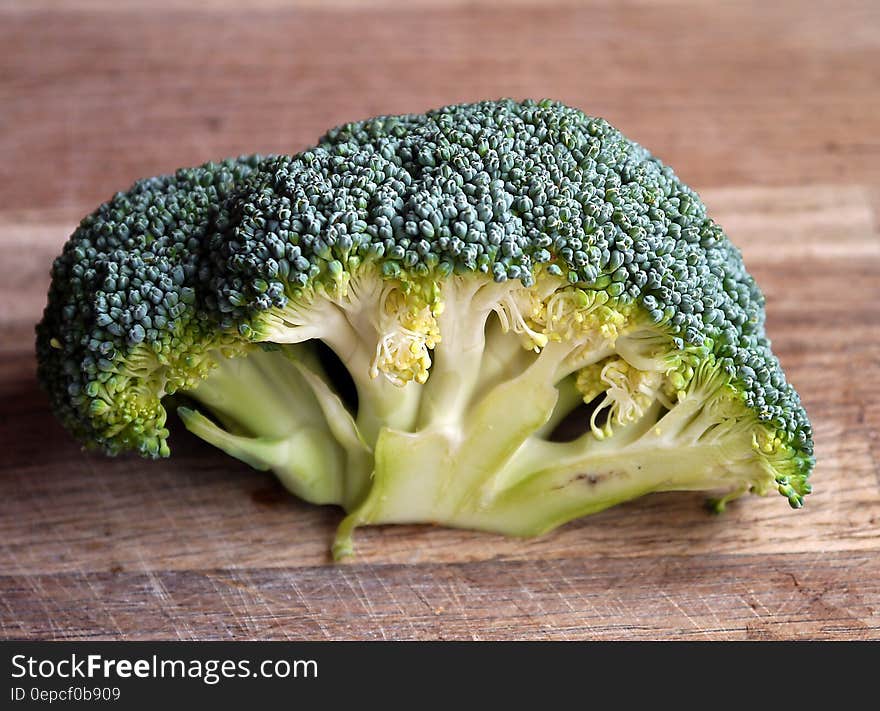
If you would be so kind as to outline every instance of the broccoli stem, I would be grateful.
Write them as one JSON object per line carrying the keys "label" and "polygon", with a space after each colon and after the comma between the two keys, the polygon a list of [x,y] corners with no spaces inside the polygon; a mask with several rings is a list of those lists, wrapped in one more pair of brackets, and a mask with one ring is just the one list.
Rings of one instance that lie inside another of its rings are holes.
{"label": "broccoli stem", "polygon": [[421,393],[416,383],[408,383],[401,387],[391,382],[382,375],[375,376],[370,373],[373,353],[367,345],[375,342],[375,327],[368,322],[368,311],[351,312],[332,305],[328,310],[332,315],[321,337],[346,366],[354,382],[358,396],[357,426],[366,442],[374,442],[383,425],[409,431],[414,427]]}
{"label": "broccoli stem", "polygon": [[[254,436],[282,437],[301,427],[319,425],[325,420],[308,386],[283,350],[264,350],[255,347],[247,357],[226,358],[221,356],[215,359],[215,367],[188,395],[211,410],[217,419],[232,433]],[[296,347],[297,352],[307,352],[307,346],[289,347],[291,354]]]}
{"label": "broccoli stem", "polygon": [[200,413],[188,408],[178,408],[178,413],[190,431],[229,454],[258,469],[273,469],[288,489],[305,500],[315,503],[330,503],[352,506],[362,498],[369,481],[370,453],[352,418],[339,398],[326,384],[326,377],[308,345],[296,344],[265,351],[256,349],[246,357],[217,359],[216,368],[187,395],[210,411],[223,426],[219,426]]}
{"label": "broccoli stem", "polygon": [[442,339],[434,349],[430,377],[422,388],[421,405],[418,420],[418,429],[458,422],[469,404],[477,382],[486,344],[485,335],[485,324],[491,310],[475,301],[480,288],[486,288],[479,280],[451,277],[443,287],[442,296],[444,308],[437,320]]}
{"label": "broccoli stem", "polygon": [[358,398],[357,426],[366,442],[375,442],[382,428],[387,427],[408,431],[414,429],[421,397],[421,387],[416,383],[410,382],[403,386],[397,386],[381,376],[372,377],[361,368],[353,368],[351,372],[357,390]]}
{"label": "broccoli stem", "polygon": [[[401,441],[392,439],[381,442],[377,451],[376,497],[371,493],[364,505],[342,523],[333,552],[338,558],[351,552],[351,535],[355,526],[364,523],[435,522],[454,527],[471,528],[518,536],[540,535],[574,519],[651,492],[724,489],[736,495],[750,488],[760,492],[772,484],[772,476],[761,466],[746,437],[683,447],[671,431],[652,428],[659,406],[646,414],[644,421],[628,426],[630,445],[610,440],[597,441],[586,437],[570,443],[554,443],[532,437],[513,452],[491,452],[491,460],[499,469],[486,475],[489,464],[471,472],[465,484],[457,480],[469,470],[450,471],[460,455],[438,440],[425,441],[417,436],[405,443],[409,450],[400,450]],[[421,462],[405,468],[399,466],[401,451],[409,451]],[[477,487],[480,496],[461,496],[468,485]],[[476,436],[472,452],[488,443]]]}
{"label": "broccoli stem", "polygon": [[503,491],[482,508],[460,512],[450,524],[457,526],[475,528],[519,536],[539,535],[569,521],[651,492],[723,489],[737,491],[756,476],[756,469],[748,442],[700,445],[688,448],[649,435],[633,445],[613,448],[597,446],[569,459],[545,461],[544,466],[517,484]]}
{"label": "broccoli stem", "polygon": [[[743,404],[729,399],[723,373],[709,366],[699,372],[684,396],[669,412],[657,399],[633,422],[616,424],[610,436],[598,441],[590,431],[571,442],[552,442],[545,439],[552,423],[577,402],[569,387],[562,398],[556,382],[572,349],[569,345],[551,341],[520,375],[496,386],[467,411],[459,424],[436,423],[414,434],[384,429],[376,443],[373,485],[365,500],[341,523],[334,548],[335,557],[351,554],[353,530],[360,524],[432,522],[522,536],[539,535],[568,521],[650,492],[696,490],[765,491],[774,484],[774,474],[753,447],[753,425]],[[606,356],[601,345],[591,358]],[[724,427],[723,436],[715,436],[720,425]],[[581,352],[577,358],[592,359]],[[739,419],[737,407],[745,414]]]}
{"label": "broccoli stem", "polygon": [[476,386],[472,394],[475,401],[484,396],[496,386],[509,378],[509,373],[523,372],[538,357],[533,350],[526,348],[517,334],[505,331],[496,315],[492,313],[486,326],[486,345],[481,363],[479,365],[479,373]]}
{"label": "broccoli stem", "polygon": [[410,431],[415,426],[421,394],[420,390],[413,382],[399,387],[380,374],[370,373],[378,338],[378,312],[380,307],[383,282],[373,270],[368,270],[337,293],[324,293],[301,302],[293,300],[283,309],[266,317],[266,324],[260,340],[276,344],[295,344],[314,339],[322,339],[347,368],[355,384],[358,396],[357,425],[362,436],[368,442],[374,442],[383,425]]}
{"label": "broccoli stem", "polygon": [[583,402],[583,396],[576,386],[576,379],[575,375],[568,375],[556,384],[559,392],[557,403],[547,422],[535,432],[535,436],[543,438],[549,437],[569,414]]}
{"label": "broccoli stem", "polygon": [[375,463],[372,486],[365,500],[347,516],[338,529],[333,551],[336,559],[352,553],[352,533],[357,526],[369,523],[452,521],[458,509],[471,505],[469,499],[479,491],[481,482],[494,476],[530,435],[547,422],[556,404],[558,392],[553,385],[553,376],[568,349],[551,343],[526,371],[514,378],[498,385],[455,424],[440,420],[415,433],[386,428],[381,431],[374,451]]}
{"label": "broccoli stem", "polygon": [[342,472],[344,464],[343,454],[334,439],[324,430],[314,427],[303,427],[284,437],[250,437],[231,434],[217,425],[199,412],[180,406],[177,411],[188,430],[209,443],[258,470],[272,469],[287,489],[304,500],[319,504],[340,504],[344,497]]}
{"label": "broccoli stem", "polygon": [[315,358],[314,363],[307,363],[303,360],[293,362],[300,374],[312,389],[314,395],[326,418],[327,426],[345,452],[346,459],[344,467],[342,494],[339,503],[348,509],[362,500],[369,486],[372,467],[372,449],[364,439],[351,414],[336,393],[331,390],[326,380],[326,376]]}
{"label": "broccoli stem", "polygon": [[[487,282],[466,276],[456,276],[449,279],[442,287],[443,311],[437,319],[442,338],[435,348],[430,377],[424,386],[417,430],[457,425],[496,386],[509,379],[509,373],[525,371],[538,357],[509,322],[505,328],[497,315],[500,301],[523,290],[519,282]],[[558,372],[555,381],[562,378]]]}
{"label": "broccoli stem", "polygon": [[426,521],[453,522],[460,512],[481,508],[481,498],[491,482],[531,436],[546,424],[554,413],[559,394],[555,384],[560,365],[570,352],[571,346],[551,341],[520,375],[497,385],[469,409],[457,423],[437,419],[429,426],[414,433],[386,428],[381,430],[375,449],[375,466],[372,486],[367,497],[341,524],[334,547],[334,555],[340,557],[351,553],[351,534],[356,526],[367,523],[397,523]]}

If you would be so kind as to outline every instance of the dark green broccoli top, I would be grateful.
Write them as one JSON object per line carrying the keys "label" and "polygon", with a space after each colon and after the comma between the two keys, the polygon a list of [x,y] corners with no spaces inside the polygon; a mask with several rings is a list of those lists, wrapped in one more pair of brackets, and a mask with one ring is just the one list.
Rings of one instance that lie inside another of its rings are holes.
{"label": "dark green broccoli top", "polygon": [[[164,413],[155,394],[142,389],[155,385],[161,388],[160,396],[188,377],[177,368],[166,368],[171,380],[157,383],[151,377],[157,366],[186,363],[188,354],[201,352],[201,344],[216,339],[216,320],[197,304],[197,272],[202,257],[206,227],[224,196],[260,162],[258,156],[216,162],[164,176],[139,181],[126,193],[119,193],[82,221],[53,265],[51,286],[42,322],[37,327],[38,375],[60,420],[83,442],[102,447],[112,453],[130,448],[154,456],[164,448]],[[198,376],[197,363],[192,363],[192,377]]]}

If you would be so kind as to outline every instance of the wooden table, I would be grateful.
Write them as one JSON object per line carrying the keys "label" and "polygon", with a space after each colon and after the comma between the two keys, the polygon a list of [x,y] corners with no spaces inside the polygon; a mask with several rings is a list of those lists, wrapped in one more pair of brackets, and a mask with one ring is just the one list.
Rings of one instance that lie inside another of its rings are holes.
{"label": "wooden table", "polygon": [[[13,638],[602,639],[879,638],[880,634],[880,107],[880,7],[875,0],[835,2],[833,12],[802,2],[699,3],[682,0],[603,2],[415,2],[357,10],[357,3],[262,0],[251,11],[230,0],[200,2],[87,0],[2,0],[0,15],[0,636]],[[818,464],[806,509],[793,513],[781,497],[742,499],[720,518],[704,513],[699,494],[654,495],[527,542],[428,527],[362,528],[355,562],[332,566],[326,551],[340,512],[299,504],[268,475],[254,472],[176,429],[174,458],[158,463],[83,454],[54,420],[35,381],[31,332],[44,304],[49,264],[81,215],[136,178],[232,154],[301,150],[331,125],[374,114],[418,111],[447,103],[500,96],[557,98],[606,118],[659,155],[703,195],[712,212],[738,245],[767,296],[769,334],[815,425]]]}

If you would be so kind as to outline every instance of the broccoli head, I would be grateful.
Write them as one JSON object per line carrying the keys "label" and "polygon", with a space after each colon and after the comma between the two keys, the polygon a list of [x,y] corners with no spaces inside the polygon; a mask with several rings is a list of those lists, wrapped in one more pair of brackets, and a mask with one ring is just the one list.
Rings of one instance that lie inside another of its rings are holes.
{"label": "broccoli head", "polygon": [[347,511],[333,548],[337,557],[351,553],[352,531],[362,524],[427,522],[528,536],[652,491],[706,490],[718,493],[717,507],[742,493],[778,490],[794,508],[802,505],[813,463],[811,427],[796,391],[786,380],[764,332],[764,299],[735,248],[695,194],[669,168],[608,124],[560,103],[504,100],[451,106],[417,115],[383,116],[333,129],[314,147],[296,155],[240,158],[139,182],[85,218],[56,261],[45,315],[37,330],[39,375],[61,420],[83,443],[113,454],[131,449],[150,457],[168,456],[165,399],[170,394],[187,429],[257,469],[272,469],[290,490],[310,502],[339,504]]}

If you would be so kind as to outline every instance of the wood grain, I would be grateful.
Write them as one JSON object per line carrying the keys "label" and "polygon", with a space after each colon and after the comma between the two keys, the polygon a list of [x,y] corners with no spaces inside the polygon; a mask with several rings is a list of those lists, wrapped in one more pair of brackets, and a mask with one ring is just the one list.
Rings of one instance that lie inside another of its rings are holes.
{"label": "wood grain", "polygon": [[[135,636],[146,639],[341,639],[581,639],[709,639],[725,637],[763,639],[867,637],[875,633],[876,602],[880,594],[880,560],[873,554],[846,553],[832,557],[816,554],[795,554],[774,560],[752,555],[631,558],[586,558],[408,565],[404,564],[341,566],[330,575],[321,567],[52,574],[35,575],[9,581],[3,592],[5,605],[18,614],[5,628],[6,635],[114,639]],[[858,575],[862,583],[841,582]]]}
{"label": "wood grain", "polygon": [[[412,6],[259,2],[253,11],[219,0],[190,7],[174,0],[159,3],[19,2],[0,3],[0,512],[0,638],[565,639],[880,638],[880,145],[880,12],[875,2],[841,2],[832,13],[802,2],[715,4],[675,1],[535,3],[439,2]],[[52,418],[35,381],[31,334],[44,304],[49,264],[83,213],[137,177],[229,154],[296,150],[344,120],[499,95],[552,96],[606,117],[669,162],[697,190],[737,244],[767,297],[769,334],[814,423],[819,463],[806,509],[792,513],[780,497],[743,499],[720,518],[703,513],[699,494],[657,495],[633,502],[528,541],[429,527],[380,527],[359,531],[357,560],[338,567],[327,562],[327,547],[340,512],[296,502],[270,477],[222,456],[175,425],[173,459],[156,463],[83,454]]]}

